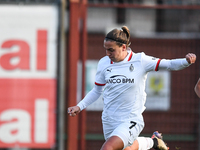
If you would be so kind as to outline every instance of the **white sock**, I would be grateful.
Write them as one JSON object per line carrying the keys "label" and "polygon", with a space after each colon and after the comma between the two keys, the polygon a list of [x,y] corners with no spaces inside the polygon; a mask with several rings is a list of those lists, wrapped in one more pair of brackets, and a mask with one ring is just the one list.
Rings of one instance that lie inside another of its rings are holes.
{"label": "white sock", "polygon": [[152,139],[147,137],[138,137],[137,140],[139,144],[139,149],[137,150],[147,150],[151,148],[152,148],[154,143]]}

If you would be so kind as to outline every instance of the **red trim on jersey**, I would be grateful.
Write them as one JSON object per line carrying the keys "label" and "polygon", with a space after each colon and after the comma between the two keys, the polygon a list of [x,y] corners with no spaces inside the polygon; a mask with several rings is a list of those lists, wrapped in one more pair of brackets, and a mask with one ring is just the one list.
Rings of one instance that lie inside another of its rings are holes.
{"label": "red trim on jersey", "polygon": [[132,57],[133,54],[131,50],[131,53],[128,59],[128,61],[130,61]]}
{"label": "red trim on jersey", "polygon": [[157,64],[155,70],[156,71],[158,71],[158,68],[161,60],[160,58],[157,62]]}
{"label": "red trim on jersey", "polygon": [[113,63],[112,59],[110,63],[113,64]]}
{"label": "red trim on jersey", "polygon": [[106,84],[100,84],[96,82],[94,83],[99,86],[104,86]]}

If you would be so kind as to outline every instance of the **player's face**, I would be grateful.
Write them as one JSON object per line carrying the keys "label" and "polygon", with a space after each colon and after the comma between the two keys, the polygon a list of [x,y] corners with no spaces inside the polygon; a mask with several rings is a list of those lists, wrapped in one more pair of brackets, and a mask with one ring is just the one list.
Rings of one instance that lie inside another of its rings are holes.
{"label": "player's face", "polygon": [[117,45],[115,41],[104,41],[104,47],[106,50],[106,55],[114,62],[119,62],[123,60],[125,60],[123,59],[127,56],[126,45],[124,44],[120,47]]}

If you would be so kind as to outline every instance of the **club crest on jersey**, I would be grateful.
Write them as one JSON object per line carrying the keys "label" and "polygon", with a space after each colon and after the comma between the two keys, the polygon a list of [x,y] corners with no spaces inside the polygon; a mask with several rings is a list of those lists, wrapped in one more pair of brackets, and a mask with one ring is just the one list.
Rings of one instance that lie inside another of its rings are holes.
{"label": "club crest on jersey", "polygon": [[131,63],[131,67],[130,65],[129,69],[131,72],[134,70],[134,67]]}

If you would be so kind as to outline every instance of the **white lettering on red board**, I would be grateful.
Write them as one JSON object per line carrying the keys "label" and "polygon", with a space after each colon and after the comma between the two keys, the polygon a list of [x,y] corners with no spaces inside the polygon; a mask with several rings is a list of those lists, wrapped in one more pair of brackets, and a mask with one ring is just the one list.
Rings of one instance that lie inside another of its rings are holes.
{"label": "white lettering on red board", "polygon": [[55,78],[55,56],[55,52],[50,49],[47,54],[47,47],[48,49],[47,40],[48,33],[45,29],[43,30],[37,30],[36,33],[36,37],[35,41],[36,43],[36,47],[35,45],[36,50],[32,50],[34,46],[30,46],[30,44],[24,39],[6,39],[8,40],[2,42],[0,52],[0,73],[1,71],[0,77],[4,77],[9,78],[9,77],[16,78],[47,78]]}
{"label": "white lettering on red board", "polygon": [[5,143],[12,143],[16,142],[25,143],[31,143],[31,132],[31,125],[34,120],[34,143],[44,143],[48,142],[48,114],[49,104],[48,100],[44,99],[36,99],[35,102],[35,117],[33,121],[32,119],[31,121],[31,115],[27,111],[20,109],[8,109],[0,113],[0,122],[2,122],[0,126],[0,141],[4,142]]}
{"label": "white lettering on red board", "polygon": [[[20,40],[10,40],[3,42],[1,46],[2,50],[6,50],[8,51],[12,48],[16,46],[18,47],[18,51],[16,52],[9,52],[5,54],[0,57],[0,64],[3,69],[8,70],[18,69],[23,70],[30,70],[30,49],[29,45],[26,41]],[[47,31],[45,30],[38,30],[37,33],[37,60],[36,58],[37,68],[39,70],[46,70],[46,60],[47,54],[46,56],[47,46]],[[19,60],[16,64],[12,64],[12,59],[17,58],[15,57],[19,58]]]}

